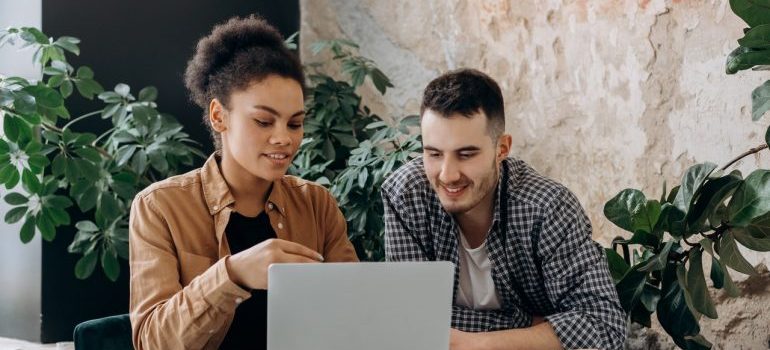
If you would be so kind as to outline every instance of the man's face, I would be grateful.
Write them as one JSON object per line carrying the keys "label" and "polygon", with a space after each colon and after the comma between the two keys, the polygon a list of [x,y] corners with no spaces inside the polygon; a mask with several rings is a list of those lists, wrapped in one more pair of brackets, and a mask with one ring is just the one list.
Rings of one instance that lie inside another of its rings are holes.
{"label": "man's face", "polygon": [[500,162],[507,156],[510,145],[510,136],[504,135],[500,138],[503,142],[493,139],[487,131],[487,118],[481,110],[469,117],[458,114],[445,117],[429,109],[423,113],[421,124],[423,147],[424,168],[428,179],[444,208],[449,214],[460,214],[468,212],[484,201],[493,199],[493,192],[497,183]]}

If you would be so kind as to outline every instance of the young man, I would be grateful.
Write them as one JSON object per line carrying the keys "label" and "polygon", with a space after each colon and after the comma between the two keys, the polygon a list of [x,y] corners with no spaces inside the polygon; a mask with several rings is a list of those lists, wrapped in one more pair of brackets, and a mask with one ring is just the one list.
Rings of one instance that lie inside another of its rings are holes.
{"label": "young man", "polygon": [[390,261],[438,260],[452,261],[456,265],[450,346],[452,350],[475,349],[540,349],[585,348],[618,349],[623,346],[626,329],[625,315],[622,309],[601,247],[591,239],[591,225],[576,197],[565,187],[539,174],[522,161],[508,157],[512,140],[504,131],[505,118],[502,94],[498,86],[490,77],[476,70],[463,69],[444,74],[431,82],[425,90],[421,107],[423,155],[400,168],[388,178],[382,189],[385,211],[386,258]]}

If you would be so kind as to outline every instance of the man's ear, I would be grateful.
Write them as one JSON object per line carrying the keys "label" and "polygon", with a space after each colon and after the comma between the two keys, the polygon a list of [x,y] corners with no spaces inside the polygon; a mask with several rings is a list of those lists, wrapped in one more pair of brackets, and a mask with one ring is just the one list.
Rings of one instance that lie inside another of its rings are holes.
{"label": "man's ear", "polygon": [[497,145],[496,162],[500,162],[506,158],[507,158],[511,149],[512,141],[512,136],[508,134],[502,134],[498,139]]}
{"label": "man's ear", "polygon": [[209,107],[209,111],[208,115],[210,124],[213,130],[220,133],[227,130],[227,112],[224,106],[217,98],[211,100]]}

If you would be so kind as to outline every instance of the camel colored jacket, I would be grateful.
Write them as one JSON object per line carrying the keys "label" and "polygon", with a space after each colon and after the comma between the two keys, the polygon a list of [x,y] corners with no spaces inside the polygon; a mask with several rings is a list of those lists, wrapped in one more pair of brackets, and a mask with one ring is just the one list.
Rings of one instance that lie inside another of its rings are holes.
{"label": "camel colored jacket", "polygon": [[[130,215],[130,315],[134,345],[137,350],[152,349],[216,349],[225,337],[239,303],[249,298],[251,293],[231,281],[225,265],[230,253],[224,230],[233,211],[234,199],[219,169],[218,155],[213,154],[201,168],[155,183],[137,194],[133,202]],[[265,209],[278,238],[299,243],[322,254],[327,262],[358,261],[355,251],[347,236],[346,222],[336,202],[326,189],[313,183],[288,175],[274,181]]]}

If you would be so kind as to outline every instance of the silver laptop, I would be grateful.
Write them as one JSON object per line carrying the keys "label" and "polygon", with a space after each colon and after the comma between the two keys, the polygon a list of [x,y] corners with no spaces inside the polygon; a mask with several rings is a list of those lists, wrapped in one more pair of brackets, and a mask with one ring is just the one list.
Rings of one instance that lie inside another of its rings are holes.
{"label": "silver laptop", "polygon": [[454,268],[451,262],[403,262],[399,263],[335,263],[313,264],[274,264],[269,267],[267,350],[394,350],[398,349],[445,350],[449,349],[449,337]]}

